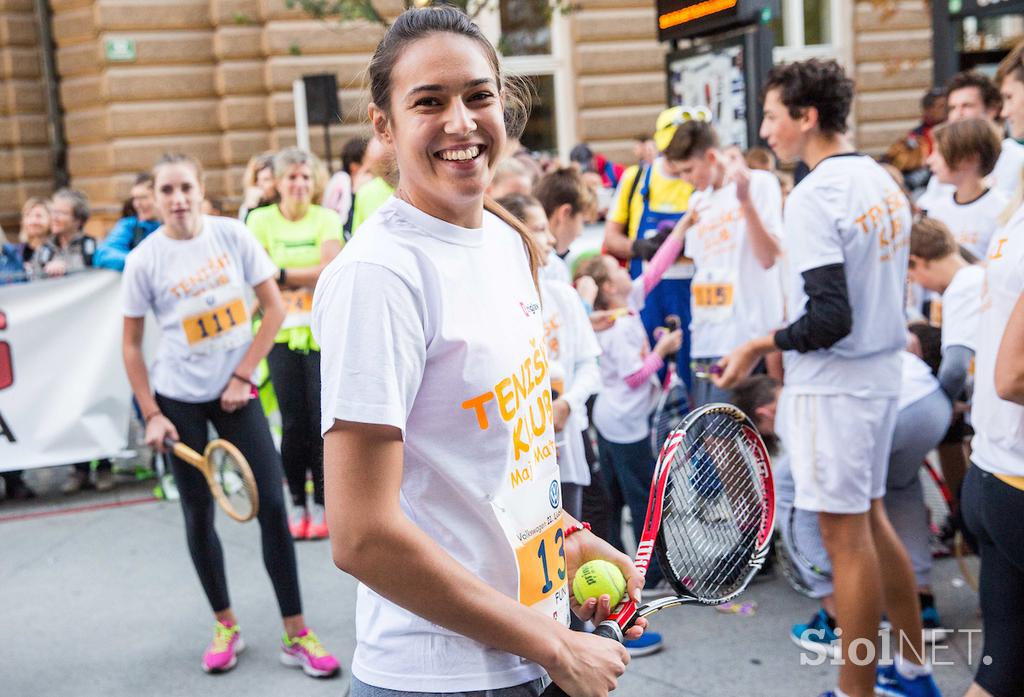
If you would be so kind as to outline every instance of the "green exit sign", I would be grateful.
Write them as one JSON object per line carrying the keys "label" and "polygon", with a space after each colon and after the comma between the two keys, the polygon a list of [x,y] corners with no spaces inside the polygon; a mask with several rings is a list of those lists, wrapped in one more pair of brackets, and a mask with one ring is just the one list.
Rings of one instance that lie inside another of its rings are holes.
{"label": "green exit sign", "polygon": [[136,51],[136,43],[134,39],[128,38],[109,38],[105,40],[105,56],[108,61],[117,62],[126,62],[135,61],[137,56]]}

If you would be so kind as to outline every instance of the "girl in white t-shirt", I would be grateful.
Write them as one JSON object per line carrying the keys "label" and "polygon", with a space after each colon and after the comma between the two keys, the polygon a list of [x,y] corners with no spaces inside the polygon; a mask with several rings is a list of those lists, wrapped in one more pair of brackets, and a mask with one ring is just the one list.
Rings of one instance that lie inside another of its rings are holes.
{"label": "girl in white t-shirt", "polygon": [[[511,85],[505,84],[494,49],[465,14],[449,5],[407,10],[390,26],[369,64],[370,118],[376,136],[395,153],[399,174],[396,193],[363,223],[359,233],[321,275],[314,297],[313,333],[321,348],[326,502],[335,564],[359,579],[352,696],[485,692],[496,695],[538,695],[550,677],[570,693],[606,694],[629,658],[622,645],[568,629],[569,582],[584,559],[607,558],[624,570],[630,593],[638,598],[643,579],[628,558],[584,529],[562,511],[542,317],[534,271],[537,252],[527,232],[506,211],[485,202],[484,192],[511,133],[520,130],[525,113]],[[607,599],[574,608],[581,617],[600,620],[610,612]]]}
{"label": "girl in white t-shirt", "polygon": [[[652,350],[640,315],[645,299],[681,252],[686,231],[699,220],[695,210],[680,220],[639,277],[635,279],[610,255],[595,256],[585,261],[578,272],[593,279],[599,289],[594,304],[595,310],[615,312],[617,318],[610,328],[597,334],[602,351],[600,362],[603,387],[594,405],[593,422],[598,432],[601,469],[610,473],[611,501],[620,503],[611,512],[613,530],[606,531],[612,540],[618,540],[618,525],[622,502],[630,508],[636,542],[641,538],[655,460],[650,444],[650,415],[655,405],[659,389],[658,372],[664,365],[665,359],[678,351],[682,342],[682,328],[663,333]],[[655,586],[661,578],[660,569],[652,563],[647,573],[648,586]]]}
{"label": "girl in white t-shirt", "polygon": [[[268,353],[284,317],[284,306],[275,282],[277,269],[241,221],[202,215],[202,169],[196,160],[186,155],[165,155],[153,169],[156,203],[164,224],[127,255],[123,278],[124,326],[123,351],[126,370],[146,425],[145,442],[164,453],[166,440],[180,441],[200,453],[206,448],[211,423],[219,436],[235,444],[247,459],[256,478],[260,504],[258,514],[265,565],[274,586],[284,625],[281,661],[303,669],[309,676],[322,677],[337,674],[340,666],[304,624],[294,549],[288,527],[282,489],[282,468],[251,379],[257,365]],[[172,454],[170,458],[184,514],[188,545],[195,567],[216,619],[214,639],[203,655],[202,668],[211,674],[232,669],[244,645],[228,594],[222,547],[214,527],[215,504],[203,473]],[[151,311],[162,331],[154,367],[148,370],[142,353],[144,318]],[[265,311],[262,326],[253,339],[247,310],[250,288]]]}
{"label": "girl in white t-shirt", "polygon": [[991,122],[980,117],[945,124],[934,129],[935,148],[926,160],[936,180],[954,187],[928,198],[921,204],[928,216],[941,221],[949,227],[958,243],[980,259],[984,255],[989,239],[999,225],[998,221],[1009,202],[1009,197],[1003,190],[987,187],[986,180],[998,161],[1002,146],[1000,136]]}
{"label": "girl in white t-shirt", "polygon": [[985,280],[978,329],[975,383],[971,416],[974,430],[971,459],[975,466],[968,468],[962,494],[964,522],[977,541],[981,562],[979,599],[982,612],[984,644],[983,655],[992,659],[981,663],[968,696],[1019,694],[1024,681],[1024,636],[1020,631],[1024,618],[1020,590],[1024,583],[1024,464],[1024,383],[1021,354],[1024,306],[1024,207],[993,237],[987,251]]}

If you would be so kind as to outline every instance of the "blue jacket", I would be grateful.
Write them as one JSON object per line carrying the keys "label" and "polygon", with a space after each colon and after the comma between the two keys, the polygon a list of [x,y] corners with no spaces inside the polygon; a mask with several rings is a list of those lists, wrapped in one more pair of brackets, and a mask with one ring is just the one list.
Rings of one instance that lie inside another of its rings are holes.
{"label": "blue jacket", "polygon": [[93,267],[112,269],[118,271],[123,271],[126,255],[144,239],[161,226],[158,220],[139,221],[136,217],[126,217],[119,220],[98,248],[93,259]]}
{"label": "blue jacket", "polygon": [[4,285],[9,283],[24,282],[27,278],[23,265],[22,244],[3,243],[0,246],[0,285]]}

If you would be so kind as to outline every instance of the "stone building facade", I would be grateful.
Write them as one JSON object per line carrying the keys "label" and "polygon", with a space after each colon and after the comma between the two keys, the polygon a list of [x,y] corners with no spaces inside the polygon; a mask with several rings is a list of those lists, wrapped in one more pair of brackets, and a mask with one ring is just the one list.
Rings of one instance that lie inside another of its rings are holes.
{"label": "stone building facade", "polygon": [[[87,192],[96,210],[91,230],[101,235],[117,215],[135,173],[148,168],[161,153],[178,149],[197,155],[207,170],[207,193],[232,206],[241,196],[241,174],[250,155],[295,143],[291,84],[305,73],[335,72],[344,119],[330,130],[334,144],[367,131],[365,67],[383,29],[370,23],[319,22],[286,7],[285,0],[49,0],[69,173],[73,185]],[[564,156],[573,143],[586,140],[597,150],[623,161],[632,160],[632,137],[650,131],[665,101],[664,47],[655,40],[655,9],[651,0],[582,0],[577,11],[556,17],[538,32],[547,42],[542,52],[508,58],[509,67],[545,80],[549,101],[544,128],[558,130],[549,140]],[[785,0],[784,20],[808,16],[803,3],[826,3],[832,31],[828,45],[780,46],[776,59],[831,54],[853,68],[861,88],[855,107],[855,136],[862,148],[875,154],[916,121],[919,95],[931,84],[929,14],[923,0]],[[0,221],[11,235],[24,198],[50,192],[53,179],[52,146],[34,0],[0,0]],[[480,18],[481,26],[498,40],[506,12],[496,10]],[[390,14],[401,10],[401,0],[383,0],[377,5]],[[323,149],[315,127],[311,145]]]}

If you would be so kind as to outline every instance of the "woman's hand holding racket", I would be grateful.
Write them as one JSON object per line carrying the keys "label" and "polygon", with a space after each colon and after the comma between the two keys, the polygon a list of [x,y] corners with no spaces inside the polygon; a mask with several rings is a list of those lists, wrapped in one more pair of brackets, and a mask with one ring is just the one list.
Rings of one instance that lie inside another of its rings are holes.
{"label": "woman's hand holding racket", "polygon": [[553,681],[552,689],[559,689],[571,697],[607,697],[608,693],[616,688],[618,678],[623,674],[630,659],[629,655],[621,643],[609,641],[593,634],[565,630],[561,650],[552,664],[544,666]]}
{"label": "woman's hand holding racket", "polygon": [[[691,412],[664,442],[655,469],[646,516],[634,566],[643,574],[655,556],[666,580],[676,595],[640,605],[631,595],[595,630],[595,634],[622,642],[641,619],[661,610],[683,604],[718,605],[733,599],[743,592],[763,563],[768,551],[774,526],[774,489],[767,451],[751,420],[737,408],[724,404],[709,404]],[[550,672],[554,682],[545,692],[545,697],[592,695],[604,696],[609,686],[606,676],[593,676],[591,685],[564,682],[557,672]]]}
{"label": "woman's hand holding racket", "polygon": [[163,454],[168,451],[167,441],[178,442],[180,438],[174,425],[163,413],[158,413],[150,418],[145,427],[144,440],[145,444]]}

